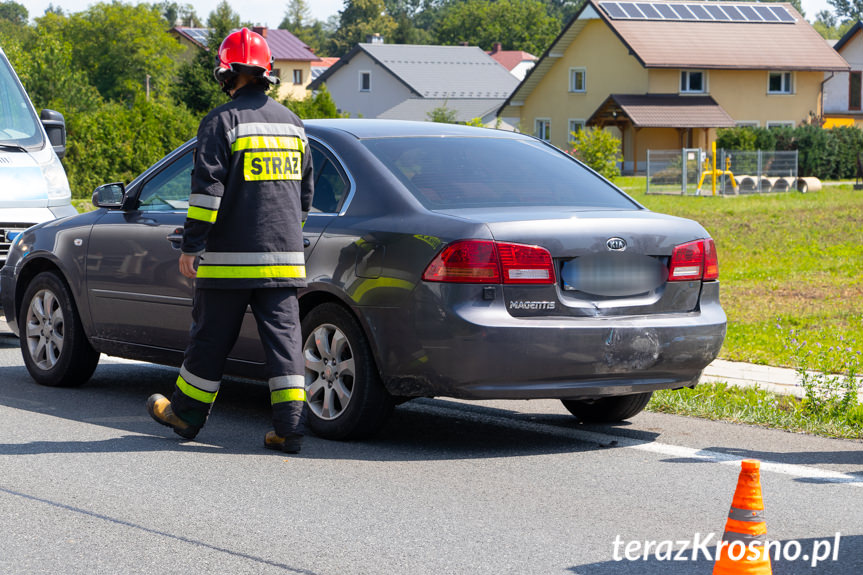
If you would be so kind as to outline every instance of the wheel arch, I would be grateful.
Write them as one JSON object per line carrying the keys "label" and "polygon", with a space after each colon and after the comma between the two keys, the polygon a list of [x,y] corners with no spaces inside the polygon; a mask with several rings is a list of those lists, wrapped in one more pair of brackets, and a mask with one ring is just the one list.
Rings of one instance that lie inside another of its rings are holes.
{"label": "wheel arch", "polygon": [[300,318],[301,322],[312,309],[326,303],[333,303],[342,307],[351,315],[361,328],[371,349],[374,363],[376,370],[380,373],[381,362],[378,342],[363,315],[347,302],[336,294],[330,291],[315,289],[302,292],[298,299]]}

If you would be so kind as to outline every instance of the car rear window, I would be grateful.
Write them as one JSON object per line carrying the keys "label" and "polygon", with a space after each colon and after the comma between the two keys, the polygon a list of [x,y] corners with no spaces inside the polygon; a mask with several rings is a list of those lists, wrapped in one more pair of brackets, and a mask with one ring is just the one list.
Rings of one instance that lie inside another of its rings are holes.
{"label": "car rear window", "polygon": [[541,142],[525,139],[482,137],[401,137],[362,140],[366,147],[391,170],[424,205],[431,209],[446,209],[471,207],[556,206],[575,208],[638,209],[637,205],[624,194],[564,153]]}

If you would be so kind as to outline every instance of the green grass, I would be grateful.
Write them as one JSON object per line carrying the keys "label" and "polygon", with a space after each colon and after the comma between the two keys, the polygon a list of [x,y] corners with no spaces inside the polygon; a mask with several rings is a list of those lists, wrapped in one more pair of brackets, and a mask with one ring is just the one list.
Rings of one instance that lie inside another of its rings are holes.
{"label": "green grass", "polygon": [[719,383],[702,384],[693,389],[655,392],[647,407],[649,411],[683,415],[748,424],[839,438],[858,439],[863,438],[863,405],[845,412],[828,414],[807,411],[803,402],[795,397],[777,394],[756,388],[738,388]]}
{"label": "green grass", "polygon": [[645,177],[618,178],[616,182],[648,209],[696,220],[704,226],[716,242],[720,265],[721,300],[728,317],[728,332],[721,354],[724,359],[780,366],[793,366],[792,351],[788,346],[788,331],[794,328],[798,339],[833,347],[841,336],[843,346],[855,353],[860,350],[863,337],[863,191],[854,191],[851,185],[827,186],[820,192],[720,197],[645,195]]}

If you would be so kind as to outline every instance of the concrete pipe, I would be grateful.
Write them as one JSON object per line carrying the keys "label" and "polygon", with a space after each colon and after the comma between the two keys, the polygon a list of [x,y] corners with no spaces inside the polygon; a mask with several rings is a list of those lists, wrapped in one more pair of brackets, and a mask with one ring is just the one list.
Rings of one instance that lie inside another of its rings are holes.
{"label": "concrete pipe", "polygon": [[804,177],[797,179],[797,189],[802,193],[813,192],[822,190],[822,183],[818,178],[814,177]]}
{"label": "concrete pipe", "polygon": [[746,175],[736,176],[738,187],[740,193],[750,193],[756,191],[757,183],[757,179],[751,176]]}

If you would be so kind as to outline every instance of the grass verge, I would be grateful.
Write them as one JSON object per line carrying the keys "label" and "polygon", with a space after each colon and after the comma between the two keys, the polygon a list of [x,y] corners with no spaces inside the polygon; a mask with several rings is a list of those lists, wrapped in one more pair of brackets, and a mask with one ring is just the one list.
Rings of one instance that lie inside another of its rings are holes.
{"label": "grass verge", "polygon": [[863,247],[863,191],[854,191],[851,185],[827,186],[820,192],[714,197],[645,195],[645,177],[622,177],[615,182],[641,203],[652,210],[695,220],[703,225],[715,240],[719,256],[722,305],[728,317],[728,332],[720,357],[729,360],[794,367],[786,330],[793,329],[801,341],[831,347],[839,341],[852,352],[861,348],[856,342],[863,342]]}
{"label": "grass verge", "polygon": [[755,425],[795,432],[800,432],[837,438],[863,439],[863,406],[858,406],[843,413],[814,413],[806,409],[805,402],[793,396],[779,394],[753,387],[734,387],[720,382],[697,385],[694,389],[666,390],[655,392],[647,407],[648,411],[698,417],[708,419]]}

